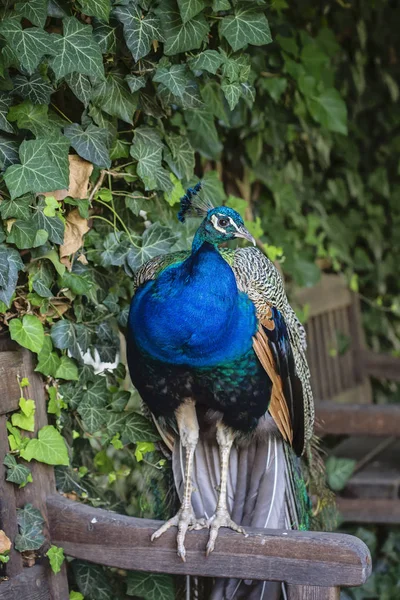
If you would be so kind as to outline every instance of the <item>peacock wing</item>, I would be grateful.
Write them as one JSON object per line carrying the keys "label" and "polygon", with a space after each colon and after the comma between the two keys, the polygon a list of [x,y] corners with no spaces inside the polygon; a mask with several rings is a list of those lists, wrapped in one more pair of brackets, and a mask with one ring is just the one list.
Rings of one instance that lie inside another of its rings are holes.
{"label": "peacock wing", "polygon": [[312,391],[310,384],[310,375],[305,353],[306,346],[304,329],[287,300],[281,275],[271,261],[256,248],[236,249],[232,266],[239,289],[247,294],[255,305],[259,323],[259,327],[253,341],[253,347],[261,363],[273,383],[269,411],[284,439],[290,442],[296,454],[301,455],[313,432],[314,412]]}

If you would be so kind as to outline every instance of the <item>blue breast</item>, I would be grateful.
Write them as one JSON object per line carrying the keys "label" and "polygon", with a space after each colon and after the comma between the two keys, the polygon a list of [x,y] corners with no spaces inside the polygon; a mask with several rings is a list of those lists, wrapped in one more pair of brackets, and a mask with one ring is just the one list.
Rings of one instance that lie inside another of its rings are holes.
{"label": "blue breast", "polygon": [[178,365],[187,365],[200,368],[218,365],[238,358],[250,350],[252,343],[252,336],[256,333],[257,325],[254,305],[244,293],[238,291],[235,278],[232,269],[215,248],[208,243],[204,243],[201,248],[184,261],[170,266],[163,271],[156,280],[148,282],[138,289],[132,300],[128,327],[139,349],[154,358],[167,363]]}

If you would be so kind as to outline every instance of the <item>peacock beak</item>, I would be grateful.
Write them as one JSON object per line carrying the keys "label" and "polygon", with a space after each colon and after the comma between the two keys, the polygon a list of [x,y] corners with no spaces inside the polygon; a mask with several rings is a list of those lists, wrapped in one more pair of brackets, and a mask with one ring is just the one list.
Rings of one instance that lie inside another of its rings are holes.
{"label": "peacock beak", "polygon": [[244,226],[241,226],[237,231],[234,237],[247,239],[249,241],[255,246],[256,246],[256,240]]}

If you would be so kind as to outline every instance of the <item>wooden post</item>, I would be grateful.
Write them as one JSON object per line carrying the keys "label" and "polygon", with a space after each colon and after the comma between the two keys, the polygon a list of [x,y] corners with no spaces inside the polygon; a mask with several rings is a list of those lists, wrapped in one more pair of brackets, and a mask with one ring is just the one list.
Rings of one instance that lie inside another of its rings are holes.
{"label": "wooden post", "polygon": [[[42,378],[34,372],[33,355],[28,351],[24,350],[9,340],[2,339],[0,347],[0,362],[2,373],[2,385],[7,395],[2,396],[0,415],[0,452],[1,474],[0,487],[1,495],[0,508],[2,520],[2,527],[6,533],[13,541],[17,532],[16,509],[30,503],[41,512],[45,522],[44,531],[47,541],[47,549],[50,545],[50,539],[46,501],[46,497],[56,492],[54,473],[52,467],[35,461],[28,464],[32,472],[33,482],[20,489],[16,485],[5,481],[3,462],[8,447],[4,413],[18,408],[20,393],[17,377],[27,377],[30,384],[26,389],[30,399],[34,399],[36,404],[35,425],[35,431],[31,434],[26,432],[27,436],[33,437],[37,436],[38,430],[47,424],[47,403]],[[68,587],[65,564],[59,573],[55,576],[49,568],[45,570],[47,581],[46,585],[50,592],[50,600],[66,600],[68,596]],[[11,578],[17,575],[25,575],[20,554],[13,549],[10,560],[6,567],[6,575]],[[44,586],[38,598],[43,598]],[[3,353],[5,357],[3,364]]]}

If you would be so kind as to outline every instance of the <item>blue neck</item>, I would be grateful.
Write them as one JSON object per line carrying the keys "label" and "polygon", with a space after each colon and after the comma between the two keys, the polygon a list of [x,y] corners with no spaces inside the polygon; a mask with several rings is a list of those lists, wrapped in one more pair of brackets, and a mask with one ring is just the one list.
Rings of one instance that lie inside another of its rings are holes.
{"label": "blue neck", "polygon": [[164,362],[202,368],[228,362],[237,358],[248,352],[252,345],[252,338],[257,328],[254,305],[244,294],[238,291],[234,274],[231,268],[212,244],[195,237],[194,248],[191,255],[184,261],[166,268],[155,280],[148,282],[137,291],[132,301],[129,319],[129,326],[139,347],[154,358]]}
{"label": "blue neck", "polygon": [[204,227],[203,222],[197,230],[192,243],[192,255],[198,251],[205,241],[204,238]]}

